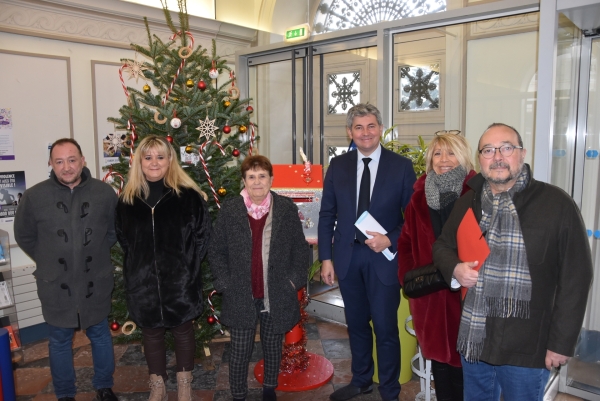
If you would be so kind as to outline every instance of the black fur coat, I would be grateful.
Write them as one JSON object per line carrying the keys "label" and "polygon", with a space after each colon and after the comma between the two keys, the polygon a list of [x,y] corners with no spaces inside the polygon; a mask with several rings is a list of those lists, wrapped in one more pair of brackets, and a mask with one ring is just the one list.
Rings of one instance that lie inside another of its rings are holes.
{"label": "black fur coat", "polygon": [[183,189],[180,197],[171,189],[166,187],[161,198],[154,208],[154,213],[149,205],[141,199],[136,198],[133,205],[126,204],[120,200],[117,206],[116,229],[118,240],[124,251],[124,273],[127,307],[132,319],[143,328],[176,327],[202,314],[203,306],[201,262],[206,253],[211,225],[207,205],[202,197],[193,189]]}

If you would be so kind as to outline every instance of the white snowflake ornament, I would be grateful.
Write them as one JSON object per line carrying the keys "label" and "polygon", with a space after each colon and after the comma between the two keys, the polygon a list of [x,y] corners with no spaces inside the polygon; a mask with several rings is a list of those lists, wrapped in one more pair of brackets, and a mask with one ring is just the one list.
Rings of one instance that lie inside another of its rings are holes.
{"label": "white snowflake ornament", "polygon": [[204,137],[206,141],[210,141],[215,135],[214,131],[218,130],[218,127],[214,123],[217,119],[210,120],[207,115],[204,121],[199,120],[200,124],[196,129],[200,131],[199,141]]}
{"label": "white snowflake ornament", "polygon": [[137,60],[137,55],[136,53],[135,60],[129,60],[126,62],[127,66],[127,70],[129,71],[129,78],[127,79],[135,78],[137,84],[139,76],[140,77],[145,78],[143,74],[143,71],[147,69],[147,68],[143,66],[143,63]]}

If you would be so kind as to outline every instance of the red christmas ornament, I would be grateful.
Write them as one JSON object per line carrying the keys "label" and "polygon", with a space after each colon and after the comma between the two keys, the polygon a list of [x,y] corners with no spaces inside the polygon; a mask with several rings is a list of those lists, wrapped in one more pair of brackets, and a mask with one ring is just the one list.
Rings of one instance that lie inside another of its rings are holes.
{"label": "red christmas ornament", "polygon": [[249,113],[253,112],[253,107],[249,105],[248,107],[247,105],[246,111],[251,112]]}
{"label": "red christmas ornament", "polygon": [[111,323],[110,328],[113,331],[118,331],[120,329],[120,325],[116,320]]}
{"label": "red christmas ornament", "polygon": [[206,84],[203,80],[200,80],[198,83],[198,88],[202,91],[206,90],[207,87]]}
{"label": "red christmas ornament", "polygon": [[225,125],[222,130],[224,133],[229,134],[231,131],[231,127],[227,125]]}
{"label": "red christmas ornament", "polygon": [[209,315],[211,316],[208,316],[207,321],[210,325],[212,325],[216,323],[216,320],[214,316],[213,315]]}
{"label": "red christmas ornament", "polygon": [[232,152],[232,155],[235,157],[239,157],[240,155],[240,151],[238,149],[234,149]]}
{"label": "red christmas ornament", "polygon": [[173,137],[169,135],[166,137],[166,138],[169,143],[172,143],[173,141]]}

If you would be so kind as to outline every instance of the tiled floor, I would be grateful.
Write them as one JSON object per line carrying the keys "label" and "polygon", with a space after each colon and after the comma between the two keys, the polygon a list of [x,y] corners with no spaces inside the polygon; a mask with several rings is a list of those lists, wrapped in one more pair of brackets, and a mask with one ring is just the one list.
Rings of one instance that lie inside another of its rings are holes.
{"label": "tiled floor", "polygon": [[[346,327],[339,324],[311,317],[306,325],[308,341],[307,348],[309,352],[326,356],[334,365],[334,375],[331,381],[318,389],[302,392],[292,393],[278,392],[278,399],[282,401],[302,401],[327,400],[330,393],[349,382],[351,378],[350,369],[350,354]],[[48,362],[47,341],[24,346],[24,359],[15,371],[15,383],[18,401],[46,401],[55,400]],[[220,401],[231,400],[228,383],[229,344],[224,342],[215,342],[210,345],[211,356],[196,360],[193,385],[196,401]],[[115,384],[113,389],[121,401],[137,401],[148,400],[148,373],[140,344],[130,345],[115,345],[116,370],[114,376]],[[74,338],[73,351],[76,369],[78,390],[77,401],[91,401],[95,394],[90,382],[93,372],[90,344],[83,332],[78,332]],[[249,372],[249,401],[261,400],[261,387],[252,374],[254,366],[262,357],[261,347],[256,346],[252,357]],[[420,390],[418,381],[414,379],[402,386],[400,401],[413,401]],[[167,385],[170,401],[177,400],[173,353],[169,353],[169,380]],[[379,393],[375,390],[372,394],[356,397],[356,401],[371,401],[380,400]],[[554,401],[574,401],[580,399],[565,395],[559,395]]]}

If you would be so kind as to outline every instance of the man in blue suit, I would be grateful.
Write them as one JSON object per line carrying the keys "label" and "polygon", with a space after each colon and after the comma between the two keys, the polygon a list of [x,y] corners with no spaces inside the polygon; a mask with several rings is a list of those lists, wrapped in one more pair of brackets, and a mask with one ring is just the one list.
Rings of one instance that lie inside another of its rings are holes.
{"label": "man in blue suit", "polygon": [[[403,211],[409,202],[416,178],[411,161],[382,147],[379,142],[383,131],[381,115],[375,106],[368,104],[358,104],[348,111],[346,124],[347,133],[356,145],[357,150],[333,158],[325,176],[318,231],[319,257],[322,262],[321,275],[324,282],[332,286],[336,273],[344,303],[352,356],[351,368],[353,376],[351,383],[331,394],[330,399],[334,401],[347,400],[357,395],[371,392],[374,363],[372,356],[372,331],[369,323],[372,319],[376,337],[380,395],[383,400],[397,400],[400,392],[399,376],[400,372],[400,348],[397,313],[400,301],[400,287],[397,277],[397,259],[388,260],[381,251],[388,249],[394,255],[403,222]],[[367,239],[355,229],[354,223],[363,210],[367,210],[388,233],[366,232],[373,238]]]}

